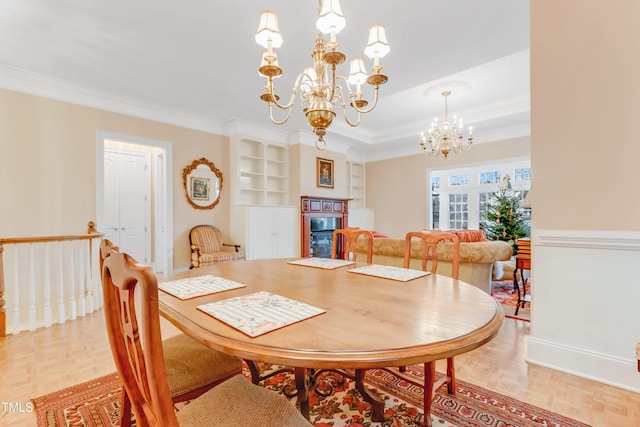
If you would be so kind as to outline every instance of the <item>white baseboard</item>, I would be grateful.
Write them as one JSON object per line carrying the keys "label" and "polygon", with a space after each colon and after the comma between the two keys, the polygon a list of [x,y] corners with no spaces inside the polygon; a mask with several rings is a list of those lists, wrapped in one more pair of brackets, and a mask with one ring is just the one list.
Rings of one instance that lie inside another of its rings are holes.
{"label": "white baseboard", "polygon": [[174,275],[177,274],[185,272],[189,270],[189,268],[187,267],[185,268],[174,268],[173,273]]}
{"label": "white baseboard", "polygon": [[[610,385],[636,392],[640,392],[640,374],[637,370],[637,364],[632,362],[607,355],[561,345],[551,342],[529,338],[527,362],[557,370],[574,375]],[[553,359],[553,364],[544,361]],[[588,371],[592,374],[584,374]]]}

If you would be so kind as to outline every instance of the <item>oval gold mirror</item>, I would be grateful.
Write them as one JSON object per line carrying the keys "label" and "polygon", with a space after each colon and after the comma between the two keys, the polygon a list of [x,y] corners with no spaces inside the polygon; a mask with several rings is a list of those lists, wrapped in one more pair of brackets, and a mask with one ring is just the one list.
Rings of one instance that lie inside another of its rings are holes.
{"label": "oval gold mirror", "polygon": [[183,169],[183,183],[188,202],[196,209],[212,209],[218,204],[222,187],[223,179],[222,172],[216,168],[216,166],[205,158],[200,158]]}

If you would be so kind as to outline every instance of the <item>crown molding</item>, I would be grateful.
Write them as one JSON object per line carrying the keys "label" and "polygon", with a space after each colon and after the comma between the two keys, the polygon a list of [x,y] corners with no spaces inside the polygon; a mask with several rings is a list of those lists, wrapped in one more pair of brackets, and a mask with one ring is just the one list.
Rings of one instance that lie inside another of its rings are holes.
{"label": "crown molding", "polygon": [[251,122],[236,118],[234,118],[227,123],[227,126],[223,135],[227,135],[232,138],[235,137],[240,137],[244,139],[253,139],[269,143],[283,144],[285,145],[289,144],[289,133],[281,130],[276,129],[272,126],[264,126]]}
{"label": "crown molding", "polygon": [[222,121],[184,111],[173,109],[168,107],[141,102],[133,98],[105,91],[101,91],[81,85],[8,66],[0,65],[0,87],[6,89],[38,96],[59,101],[71,103],[135,117],[217,134],[226,135],[227,124]]}

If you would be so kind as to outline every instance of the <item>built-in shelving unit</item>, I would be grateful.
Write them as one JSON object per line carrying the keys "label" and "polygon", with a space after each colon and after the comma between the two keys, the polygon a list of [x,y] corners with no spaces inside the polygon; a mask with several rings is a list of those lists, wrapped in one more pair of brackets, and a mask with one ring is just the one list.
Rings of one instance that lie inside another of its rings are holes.
{"label": "built-in shelving unit", "polygon": [[354,208],[365,208],[365,167],[364,163],[354,162],[347,162],[347,184],[350,198],[351,198],[350,206]]}
{"label": "built-in shelving unit", "polygon": [[268,143],[245,138],[241,138],[232,152],[232,174],[240,181],[231,185],[238,190],[234,192],[232,204],[269,205],[283,205],[288,203],[289,195],[289,154],[287,146]]}

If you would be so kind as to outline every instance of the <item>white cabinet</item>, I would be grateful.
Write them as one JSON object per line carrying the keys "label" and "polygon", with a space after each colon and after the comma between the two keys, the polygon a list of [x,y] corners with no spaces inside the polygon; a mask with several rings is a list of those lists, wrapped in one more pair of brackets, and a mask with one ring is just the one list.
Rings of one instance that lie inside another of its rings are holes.
{"label": "white cabinet", "polygon": [[231,145],[232,204],[265,205],[285,205],[289,198],[289,155],[287,145],[282,145],[262,142],[246,138],[234,138]]}
{"label": "white cabinet", "polygon": [[242,245],[247,259],[280,258],[295,257],[299,256],[299,207],[290,206],[245,205],[231,206],[231,237],[234,242]]}
{"label": "white cabinet", "polygon": [[365,208],[365,164],[356,162],[347,162],[347,186],[351,200],[348,206],[355,208]]}

